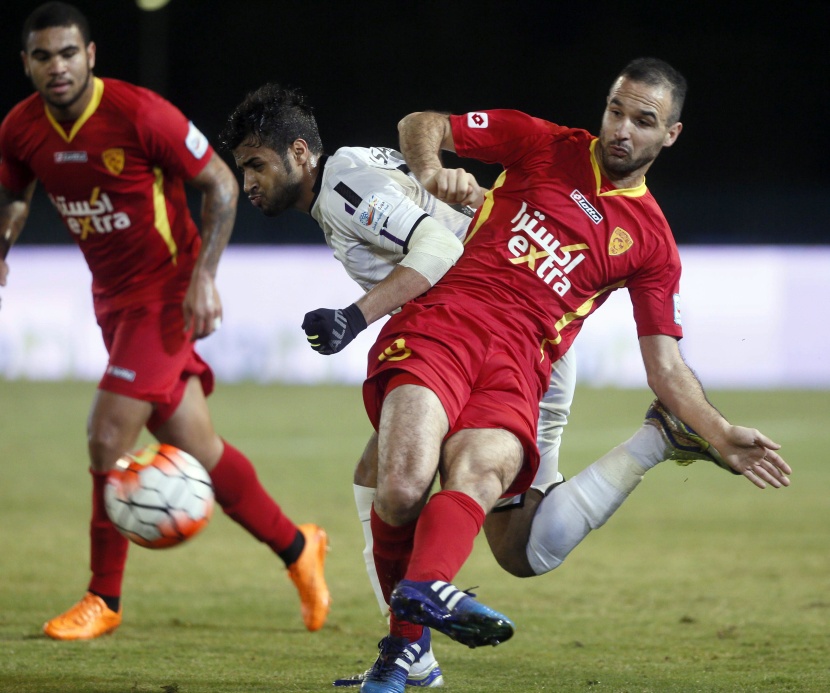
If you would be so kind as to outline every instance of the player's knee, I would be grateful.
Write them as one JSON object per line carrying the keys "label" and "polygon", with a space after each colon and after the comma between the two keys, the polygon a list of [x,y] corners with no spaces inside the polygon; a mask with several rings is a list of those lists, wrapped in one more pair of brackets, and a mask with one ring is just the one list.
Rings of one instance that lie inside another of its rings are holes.
{"label": "player's knee", "polygon": [[537,574],[529,564],[524,547],[514,546],[507,546],[503,544],[497,548],[491,546],[493,555],[500,567],[507,572],[512,575],[519,578],[524,578],[533,577]]}
{"label": "player's knee", "polygon": [[126,452],[129,445],[124,442],[122,434],[115,426],[98,426],[88,430],[87,440],[91,466],[96,471],[107,471],[113,467],[118,458]]}
{"label": "player's knee", "polygon": [[383,489],[379,488],[374,501],[375,510],[387,523],[399,526],[410,522],[416,519],[425,501],[425,495],[423,491],[407,484]]}

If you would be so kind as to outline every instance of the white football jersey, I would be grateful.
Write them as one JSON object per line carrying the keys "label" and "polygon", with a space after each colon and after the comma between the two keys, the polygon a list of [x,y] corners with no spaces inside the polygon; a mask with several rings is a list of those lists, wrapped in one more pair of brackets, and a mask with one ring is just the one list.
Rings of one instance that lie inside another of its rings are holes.
{"label": "white football jersey", "polygon": [[311,208],[311,215],[323,230],[327,243],[347,272],[366,292],[386,277],[407,254],[409,237],[425,215],[430,216],[463,240],[472,216],[450,206],[431,195],[409,171],[401,154],[390,148],[342,147],[322,162],[323,170],[315,189],[316,196]]}

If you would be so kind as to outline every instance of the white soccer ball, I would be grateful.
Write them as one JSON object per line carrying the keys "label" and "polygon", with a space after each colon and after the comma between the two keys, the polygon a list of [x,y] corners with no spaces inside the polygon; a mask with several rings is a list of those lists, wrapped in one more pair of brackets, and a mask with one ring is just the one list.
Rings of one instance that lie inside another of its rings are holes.
{"label": "white soccer ball", "polygon": [[165,548],[175,546],[194,536],[207,525],[214,507],[214,494],[210,478],[206,470],[194,457],[179,449],[165,444],[153,444],[120,458],[108,477],[104,493],[106,511],[119,532],[135,543],[148,548]]}

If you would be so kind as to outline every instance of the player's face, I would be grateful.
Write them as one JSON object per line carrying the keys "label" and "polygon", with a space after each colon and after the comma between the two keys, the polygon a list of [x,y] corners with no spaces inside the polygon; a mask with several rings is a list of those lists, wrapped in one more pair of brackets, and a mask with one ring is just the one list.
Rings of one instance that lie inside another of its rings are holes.
{"label": "player's face", "polygon": [[267,216],[276,216],[290,208],[297,207],[303,192],[302,168],[291,155],[286,159],[275,151],[263,145],[258,146],[244,143],[234,150],[234,158],[237,166],[243,173],[243,188],[253,205],[258,208]]}
{"label": "player's face", "polygon": [[616,183],[621,183],[626,186],[639,184],[641,178],[663,148],[672,145],[683,127],[680,122],[668,123],[673,103],[670,89],[662,86],[652,86],[621,77],[612,87],[602,121],[597,150],[599,161],[605,175]]}
{"label": "player's face", "polygon": [[92,73],[95,63],[95,44],[84,45],[83,37],[75,25],[67,27],[54,27],[32,32],[29,36],[22,57],[26,75],[30,77],[35,88],[46,102],[55,115],[64,118],[78,118],[91,98],[93,88]]}

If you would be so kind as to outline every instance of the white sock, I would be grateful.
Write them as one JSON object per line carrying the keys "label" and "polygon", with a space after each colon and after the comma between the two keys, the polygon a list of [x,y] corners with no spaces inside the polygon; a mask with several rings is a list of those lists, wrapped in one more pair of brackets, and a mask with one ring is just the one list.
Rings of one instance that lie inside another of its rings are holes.
{"label": "white sock", "polygon": [[[603,525],[620,506],[641,481],[644,473],[652,466],[652,459],[655,455],[652,431],[663,441],[658,431],[649,425],[644,425],[629,441],[617,447],[570,479],[554,488],[540,503],[533,518],[527,549],[529,563],[537,575],[551,571],[560,565],[566,557],[591,531]],[[665,443],[660,446],[662,459]]]}
{"label": "white sock", "polygon": [[388,606],[385,602],[378,578],[373,555],[373,540],[370,523],[372,506],[376,493],[375,488],[353,484],[355,501],[364,536],[365,544],[363,555],[369,579],[378,602],[381,612],[384,617],[388,616]]}
{"label": "white sock", "polygon": [[665,460],[670,448],[667,442],[657,427],[650,424],[644,423],[638,431],[627,441],[623,444],[629,453],[633,457],[647,470]]}

